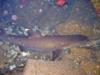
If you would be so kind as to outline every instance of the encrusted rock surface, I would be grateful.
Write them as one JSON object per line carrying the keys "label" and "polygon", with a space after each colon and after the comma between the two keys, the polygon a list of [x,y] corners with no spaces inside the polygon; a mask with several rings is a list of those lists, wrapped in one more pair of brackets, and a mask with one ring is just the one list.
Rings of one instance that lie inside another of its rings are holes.
{"label": "encrusted rock surface", "polygon": [[87,36],[91,39],[95,39],[100,38],[100,26],[99,28],[100,25],[96,24],[98,25],[94,25],[94,27],[90,25],[89,27],[89,25],[85,25],[82,23],[78,22],[74,20],[72,21],[71,21],[59,24],[60,25],[56,26],[56,32],[61,35],[74,35],[72,34],[76,35],[74,34],[79,34]]}
{"label": "encrusted rock surface", "polygon": [[25,70],[24,75],[67,75],[65,74],[70,75],[87,75],[83,72],[82,71],[81,69],[74,69],[73,66],[72,66],[70,61],[66,59],[66,61],[64,62],[60,61],[56,61],[52,62],[53,61],[49,62],[51,61],[47,62],[49,61],[36,60],[38,61],[34,60],[28,60]]}

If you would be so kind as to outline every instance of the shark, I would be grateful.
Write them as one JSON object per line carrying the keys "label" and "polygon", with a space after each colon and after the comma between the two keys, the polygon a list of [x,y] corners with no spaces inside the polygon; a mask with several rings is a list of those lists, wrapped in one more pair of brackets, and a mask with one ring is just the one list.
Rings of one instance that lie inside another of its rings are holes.
{"label": "shark", "polygon": [[1,32],[2,33],[4,34],[1,34],[0,38],[2,40],[7,41],[20,47],[22,51],[23,53],[23,51],[27,53],[28,52],[29,52],[35,57],[39,56],[39,57],[43,56],[48,57],[51,59],[49,60],[54,60],[59,57],[62,53],[69,50],[69,48],[77,46],[79,46],[85,42],[88,42],[89,40],[87,36],[77,34],[75,35],[57,35],[59,34],[51,35],[43,35],[39,32],[38,32],[29,31],[29,33],[30,35],[26,37],[27,36],[21,36],[9,35],[8,33],[8,35],[5,33],[4,32],[2,29]]}

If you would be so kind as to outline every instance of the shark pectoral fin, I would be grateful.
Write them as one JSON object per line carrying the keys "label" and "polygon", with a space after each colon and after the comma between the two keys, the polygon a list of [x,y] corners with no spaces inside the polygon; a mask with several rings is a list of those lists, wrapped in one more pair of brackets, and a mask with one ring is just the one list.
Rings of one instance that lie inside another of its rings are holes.
{"label": "shark pectoral fin", "polygon": [[53,53],[53,58],[52,59],[53,61],[58,60],[60,60],[62,56],[63,50],[62,49],[59,49],[55,50],[51,53]]}
{"label": "shark pectoral fin", "polygon": [[70,48],[64,47],[61,48],[57,50],[53,51],[53,57],[54,59],[52,60],[61,60],[65,55],[70,53]]}

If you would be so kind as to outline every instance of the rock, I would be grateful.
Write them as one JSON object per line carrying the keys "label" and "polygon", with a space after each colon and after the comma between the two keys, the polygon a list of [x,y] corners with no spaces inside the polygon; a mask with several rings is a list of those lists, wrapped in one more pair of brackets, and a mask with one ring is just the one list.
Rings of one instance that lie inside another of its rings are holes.
{"label": "rock", "polygon": [[73,68],[70,61],[66,60],[66,62],[56,61],[47,61],[37,60],[33,60],[29,59],[26,65],[26,67],[24,71],[24,74],[22,75],[67,75],[65,74],[70,75],[87,75],[83,72],[82,71],[81,69],[73,69]]}
{"label": "rock", "polygon": [[100,63],[100,50],[95,52],[96,54],[97,61],[96,59],[96,61]]}
{"label": "rock", "polygon": [[6,64],[7,63],[7,59],[4,55],[4,51],[0,48],[0,68],[3,68]]}
{"label": "rock", "polygon": [[74,21],[70,21],[70,22],[67,23],[67,22],[60,24],[57,26],[56,27],[56,32],[61,35],[70,35],[68,34],[72,35],[75,34],[79,34],[87,36],[91,39],[95,39],[100,38],[100,26],[99,28],[100,25],[95,25],[95,28],[91,26],[82,24],[82,23]]}
{"label": "rock", "polygon": [[95,63],[88,60],[85,60],[80,63],[82,64],[80,64],[82,69],[89,75],[100,75],[100,64]]}
{"label": "rock", "polygon": [[66,54],[67,58],[68,58],[72,60],[81,60],[82,58],[82,60],[86,58],[86,59],[90,59],[92,57],[92,53],[90,49],[82,48],[72,48],[71,47],[70,52],[67,56]]}
{"label": "rock", "polygon": [[99,16],[100,18],[100,0],[91,0],[93,4],[96,11],[98,17]]}
{"label": "rock", "polygon": [[97,51],[96,50],[97,54],[96,52],[97,57],[96,55],[98,63],[94,61],[91,60],[92,58],[95,54],[93,54],[93,51],[95,53],[95,51],[90,50],[92,49],[82,48],[72,48],[71,47],[70,52],[69,54],[65,54],[62,59],[64,61],[65,61],[67,57],[70,61],[71,59],[74,67],[74,68],[78,69],[76,68],[80,68],[88,75],[100,75],[100,62],[99,64],[100,53]]}

